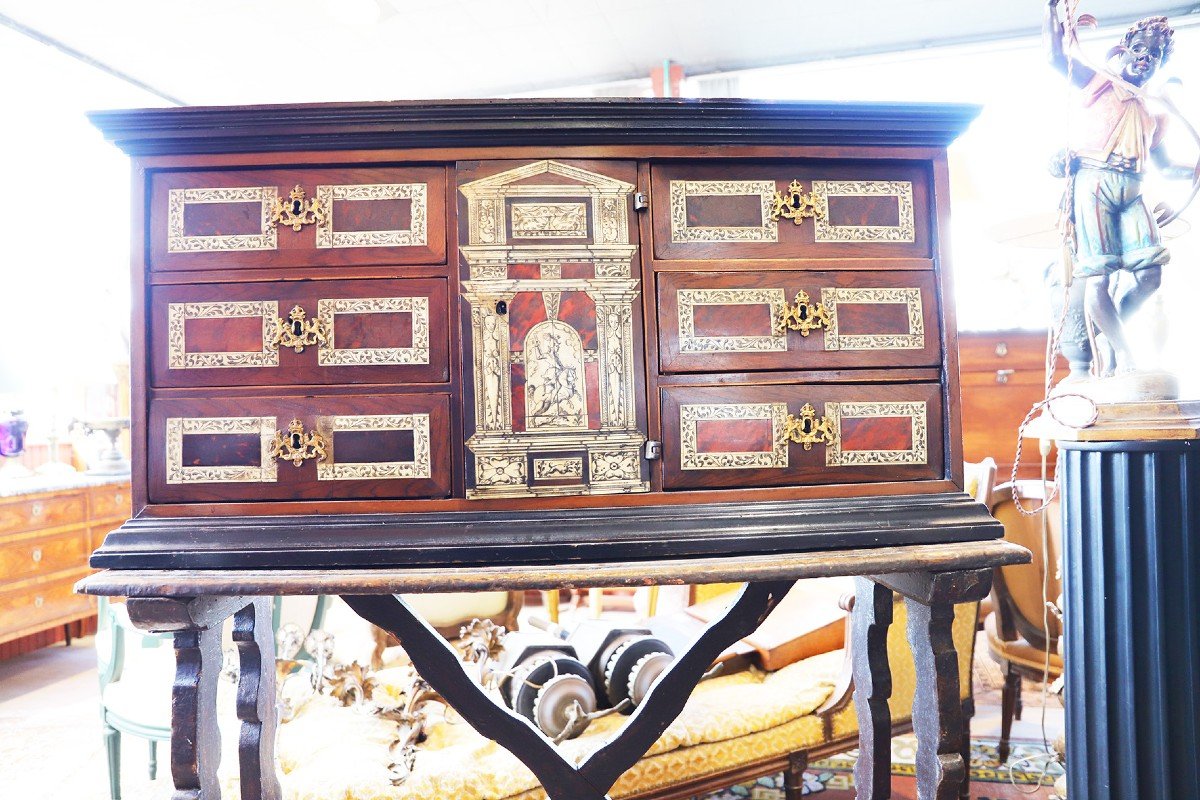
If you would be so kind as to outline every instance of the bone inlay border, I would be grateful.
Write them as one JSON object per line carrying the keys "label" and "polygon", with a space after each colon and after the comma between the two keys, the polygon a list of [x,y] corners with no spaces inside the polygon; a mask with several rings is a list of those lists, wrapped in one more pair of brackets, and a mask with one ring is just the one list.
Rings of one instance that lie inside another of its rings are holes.
{"label": "bone inlay border", "polygon": [[[427,479],[432,476],[429,414],[404,414],[400,415],[369,415],[321,417],[318,421],[318,426],[329,443],[329,454],[325,462],[317,462],[317,480],[382,479]],[[337,436],[338,432],[376,432],[405,430],[413,431],[414,452],[412,461],[356,462],[338,463],[336,459]]]}
{"label": "bone inlay border", "polygon": [[[821,300],[828,312],[831,321],[825,333],[825,350],[872,350],[923,349],[925,345],[921,292],[918,288],[822,288]],[[843,334],[839,332],[837,309],[839,303],[856,304],[903,304],[907,307],[908,323],[908,334]]]}
{"label": "bone inlay border", "polygon": [[[813,180],[812,187],[818,201],[818,211],[814,219],[814,241],[819,242],[915,242],[915,231],[913,189],[910,181],[817,181]],[[895,226],[847,225],[833,225],[828,218],[828,201],[830,197],[863,197],[867,196],[885,196],[897,198],[899,209],[899,224]]]}
{"label": "bone inlay border", "polygon": [[[669,198],[671,239],[673,243],[720,242],[775,242],[778,238],[778,223],[770,218],[772,203],[776,188],[774,181],[701,181],[671,180],[669,184]],[[753,196],[759,199],[761,210],[761,224],[757,226],[688,226],[687,198],[702,196]]]}
{"label": "bone inlay border", "polygon": [[[427,244],[427,185],[423,183],[393,184],[319,185],[316,190],[316,198],[327,211],[325,217],[317,223],[315,245],[319,248],[380,247],[423,246]],[[372,231],[336,231],[335,226],[336,222],[335,201],[374,201],[407,199],[411,201],[410,224],[407,229]]]}
{"label": "bone inlay border", "polygon": [[[826,445],[826,466],[878,466],[928,463],[928,436],[926,403],[919,402],[825,402],[824,416],[834,427],[836,434],[833,442]],[[843,450],[842,445],[841,420],[856,418],[881,418],[885,417],[906,418],[912,422],[912,448],[907,450]]]}
{"label": "bone inlay border", "polygon": [[[270,346],[279,313],[277,301],[168,303],[167,337],[169,369],[276,367],[280,364],[278,350]],[[229,319],[261,317],[262,325],[262,350],[256,351],[188,352],[185,339],[186,319]]]}
{"label": "bone inlay border", "polygon": [[[787,331],[776,332],[772,323],[782,315],[786,302],[784,289],[679,289],[677,293],[679,341],[680,353],[727,352],[785,352],[787,348]],[[761,305],[769,305],[769,316],[767,321],[773,331],[770,335],[759,335],[697,336],[695,332],[694,313],[695,306],[712,305]]]}
{"label": "bone inlay border", "polygon": [[[319,366],[398,365],[430,364],[429,297],[394,297],[389,298],[339,299],[322,299],[318,301],[318,318],[327,334],[326,339],[318,348],[318,362]],[[374,348],[338,348],[336,344],[336,314],[401,313],[411,314],[412,324],[412,343],[410,347]]]}
{"label": "bone inlay border", "polygon": [[[171,189],[168,193],[168,226],[167,249],[168,253],[213,252],[227,252],[275,250],[277,246],[276,230],[271,221],[272,210],[278,196],[276,187],[240,187],[236,188],[211,188]],[[185,233],[185,212],[188,205],[199,204],[245,203],[256,202],[261,206],[260,222],[262,231],[258,234],[214,235],[210,236],[190,236]]]}
{"label": "bone inlay border", "polygon": [[[787,414],[787,403],[771,403],[767,404],[730,404],[680,405],[680,436],[681,470],[741,469],[752,468],[786,468],[788,464],[788,446],[782,435]],[[698,452],[698,421],[722,421],[726,420],[765,420],[771,423],[772,451],[765,452]]]}
{"label": "bone inlay border", "polygon": [[[214,483],[274,483],[277,479],[277,464],[274,452],[274,439],[277,420],[273,417],[242,417],[176,418],[166,418],[166,483],[171,484]],[[260,466],[192,466],[183,464],[183,436],[200,434],[217,435],[258,435],[260,445]]]}

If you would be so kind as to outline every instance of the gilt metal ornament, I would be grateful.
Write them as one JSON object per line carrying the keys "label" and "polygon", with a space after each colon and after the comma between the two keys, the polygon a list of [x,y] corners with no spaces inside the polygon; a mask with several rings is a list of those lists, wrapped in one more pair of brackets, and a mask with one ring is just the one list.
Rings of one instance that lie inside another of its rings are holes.
{"label": "gilt metal ornament", "polygon": [[286,434],[280,430],[276,432],[273,447],[275,457],[290,461],[298,468],[305,460],[310,459],[320,462],[326,458],[326,443],[321,435],[315,431],[305,432],[302,422],[298,419],[293,419],[289,425]]}
{"label": "gilt metal ornament", "polygon": [[287,319],[277,318],[276,330],[272,340],[272,345],[277,348],[290,347],[297,353],[302,353],[306,346],[325,345],[328,340],[329,332],[324,321],[320,318],[308,319],[305,310],[297,304],[291,310]]}
{"label": "gilt metal ornament", "polygon": [[783,309],[778,321],[777,330],[781,332],[788,329],[800,332],[802,336],[807,337],[811,331],[831,327],[832,320],[829,312],[822,303],[813,304],[810,297],[805,291],[801,290],[796,295],[792,305]]}
{"label": "gilt metal ornament", "polygon": [[271,226],[280,225],[291,228],[298,233],[304,225],[323,223],[327,221],[328,209],[316,198],[306,201],[304,188],[297,184],[291,191],[286,201],[281,198],[276,199],[271,211]]}
{"label": "gilt metal ornament", "polygon": [[812,218],[823,217],[823,211],[819,197],[815,192],[806,193],[802,184],[794,180],[789,183],[787,193],[775,192],[769,217],[774,221],[780,218],[791,219],[795,225],[800,225],[805,218]]}
{"label": "gilt metal ornament", "polygon": [[802,444],[805,450],[811,450],[813,445],[823,443],[827,445],[832,444],[836,438],[836,432],[832,423],[824,417],[819,417],[811,403],[806,403],[801,410],[800,416],[796,417],[790,414],[786,417],[783,433],[783,441]]}

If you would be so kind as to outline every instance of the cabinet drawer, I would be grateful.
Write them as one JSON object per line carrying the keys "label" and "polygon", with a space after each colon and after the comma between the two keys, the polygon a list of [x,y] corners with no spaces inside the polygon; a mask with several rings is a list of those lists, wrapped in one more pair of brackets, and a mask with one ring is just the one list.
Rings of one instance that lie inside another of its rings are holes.
{"label": "cabinet drawer", "polygon": [[129,517],[131,513],[131,499],[129,483],[104,485],[94,487],[89,491],[90,503],[90,521],[110,519],[124,519]]}
{"label": "cabinet drawer", "polygon": [[448,381],[448,291],[445,279],[400,279],[396,280],[349,280],[158,286],[151,290],[152,317],[151,321],[152,385],[163,387],[357,383],[432,383]]}
{"label": "cabinet drawer", "polygon": [[150,266],[158,270],[190,270],[238,268],[330,267],[379,264],[443,264],[446,257],[445,216],[445,167],[362,166],[341,168],[172,172],[158,172],[151,177]]}
{"label": "cabinet drawer", "polygon": [[73,577],[6,592],[0,592],[0,637],[9,631],[33,627],[39,623],[75,613],[86,613],[92,606],[91,598],[73,593],[73,585],[84,573],[80,572]]}
{"label": "cabinet drawer", "polygon": [[10,582],[74,568],[78,569],[86,566],[90,552],[87,530],[82,529],[57,536],[12,542],[0,546],[0,575]]}
{"label": "cabinet drawer", "polygon": [[940,364],[941,353],[934,274],[928,271],[840,272],[765,271],[736,273],[695,273],[665,272],[658,275],[660,369],[665,372],[713,372],[895,366],[931,366]]}
{"label": "cabinet drawer", "polygon": [[[938,384],[869,385],[811,385],[794,384],[721,387],[674,386],[661,389],[664,450],[664,489],[730,488],[932,479],[943,478],[942,411]],[[805,425],[792,441],[787,435],[793,425]]]}
{"label": "cabinet drawer", "polygon": [[150,499],[155,502],[240,501],[295,499],[444,497],[451,487],[449,397],[446,393],[359,396],[257,397],[222,399],[160,399],[151,403],[149,454]]}
{"label": "cabinet drawer", "polygon": [[[928,173],[925,166],[909,162],[869,163],[806,160],[787,162],[727,162],[712,164],[660,164],[652,166],[652,208],[655,257],[659,259],[754,259],[871,257],[930,258]],[[795,188],[805,211],[795,215],[790,206],[781,213],[776,201],[792,203],[791,188]]]}
{"label": "cabinet drawer", "polygon": [[51,528],[75,524],[83,524],[87,517],[87,501],[85,493],[81,490],[74,493],[62,493],[0,503],[0,535]]}

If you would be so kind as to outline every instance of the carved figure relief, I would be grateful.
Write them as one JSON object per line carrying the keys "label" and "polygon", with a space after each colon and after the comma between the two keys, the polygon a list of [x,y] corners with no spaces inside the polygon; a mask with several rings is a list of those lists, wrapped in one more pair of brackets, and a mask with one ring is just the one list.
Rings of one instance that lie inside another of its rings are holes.
{"label": "carved figure relief", "polygon": [[587,406],[584,383],[582,345],[578,333],[567,325],[557,321],[547,321],[532,327],[524,342],[526,392],[526,426],[530,428],[586,429],[587,425]]}
{"label": "carved figure relief", "polygon": [[[471,498],[648,491],[640,450],[646,438],[637,418],[636,375],[633,355],[635,315],[642,288],[631,267],[638,248],[632,240],[628,216],[633,184],[556,161],[538,161],[461,185],[469,231],[460,246],[469,278],[463,281],[463,299],[471,305],[471,379],[475,396],[473,425],[467,425],[475,473],[466,493]],[[553,180],[537,181],[539,175],[553,176]]]}

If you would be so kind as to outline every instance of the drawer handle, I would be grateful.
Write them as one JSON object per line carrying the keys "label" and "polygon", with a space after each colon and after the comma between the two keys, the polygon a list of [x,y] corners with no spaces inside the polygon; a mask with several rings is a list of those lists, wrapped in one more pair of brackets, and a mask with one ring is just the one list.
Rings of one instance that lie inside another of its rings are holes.
{"label": "drawer handle", "polygon": [[800,225],[805,218],[824,218],[825,212],[819,197],[816,193],[805,193],[802,184],[795,180],[791,180],[786,193],[775,191],[770,214],[770,219],[777,221],[782,217],[793,221],[795,225]]}
{"label": "drawer handle", "polygon": [[304,225],[322,223],[326,221],[328,212],[317,198],[305,201],[305,191],[300,185],[296,185],[290,192],[287,200],[277,198],[272,209],[271,228],[280,225],[291,227],[293,231],[299,232]]}
{"label": "drawer handle", "polygon": [[33,517],[41,517],[45,510],[43,503],[37,502],[32,505],[30,510]]}
{"label": "drawer handle", "polygon": [[786,418],[782,438],[785,443],[790,442],[804,445],[804,450],[811,450],[813,445],[821,443],[828,445],[835,441],[836,435],[832,424],[823,416],[818,417],[815,409],[809,402],[802,407],[799,418],[789,414]]}
{"label": "drawer handle", "polygon": [[297,353],[302,353],[305,347],[326,343],[328,334],[321,319],[308,319],[305,311],[300,305],[296,305],[291,310],[287,319],[277,318],[276,330],[271,343],[274,348],[290,347]]}
{"label": "drawer handle", "polygon": [[275,457],[291,461],[297,468],[307,459],[313,459],[319,462],[324,460],[326,456],[326,443],[323,437],[315,431],[305,433],[303,424],[297,419],[293,419],[289,425],[286,433],[278,430],[275,435],[273,449]]}
{"label": "drawer handle", "polygon": [[31,551],[31,556],[34,563],[40,563],[43,558],[43,552],[40,547],[36,547]]}
{"label": "drawer handle", "polygon": [[811,331],[830,327],[832,323],[831,316],[822,303],[813,304],[808,294],[804,290],[797,292],[793,304],[789,307],[784,307],[777,321],[777,331],[782,334],[787,329],[801,332],[802,336],[807,337]]}
{"label": "drawer handle", "polygon": [[996,371],[996,382],[999,384],[1008,384],[1011,375],[1015,374],[1015,369],[1001,369]]}
{"label": "drawer handle", "polygon": [[34,600],[34,604],[35,608],[41,608],[44,604],[44,599],[42,595],[37,595]]}

